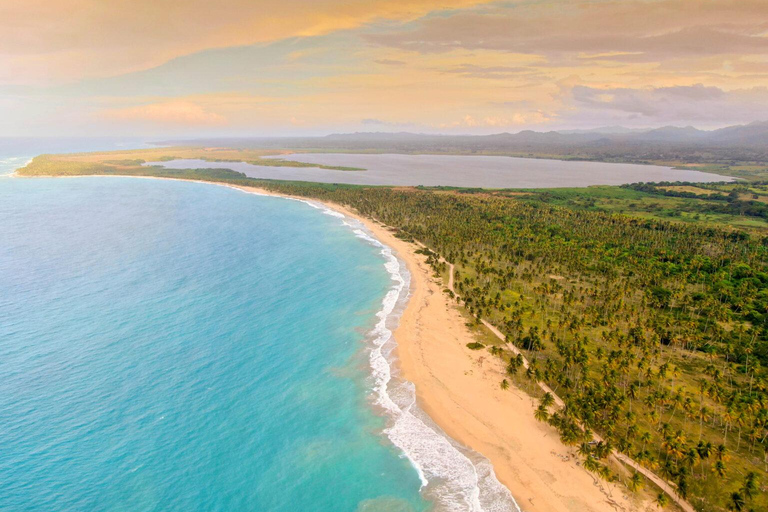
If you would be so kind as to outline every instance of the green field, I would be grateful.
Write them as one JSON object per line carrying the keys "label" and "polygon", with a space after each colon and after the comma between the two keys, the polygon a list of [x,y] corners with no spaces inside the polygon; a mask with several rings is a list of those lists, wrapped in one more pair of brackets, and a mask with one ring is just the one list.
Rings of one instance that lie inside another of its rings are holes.
{"label": "green field", "polygon": [[274,151],[244,150],[225,148],[181,147],[152,149],[51,155],[39,155],[19,172],[25,176],[61,175],[116,174],[133,175],[147,175],[143,164],[150,162],[164,162],[181,159],[197,159],[211,162],[213,167],[219,168],[218,164],[224,164],[234,162],[245,162],[255,165],[275,167],[298,167],[348,171],[365,171],[361,168],[338,166],[326,166],[288,160],[281,158],[263,158],[267,156],[280,156],[284,152]]}

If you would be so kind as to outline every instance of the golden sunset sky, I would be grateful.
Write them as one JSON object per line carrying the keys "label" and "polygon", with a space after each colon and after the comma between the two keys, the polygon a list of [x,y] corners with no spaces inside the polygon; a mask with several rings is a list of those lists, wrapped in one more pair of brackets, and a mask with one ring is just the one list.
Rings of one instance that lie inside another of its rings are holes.
{"label": "golden sunset sky", "polygon": [[0,135],[301,135],[348,131],[402,131],[456,133],[491,133],[607,126],[652,127],[670,124],[711,128],[768,119],[768,0],[555,0],[490,2],[475,0],[277,0],[0,0]]}

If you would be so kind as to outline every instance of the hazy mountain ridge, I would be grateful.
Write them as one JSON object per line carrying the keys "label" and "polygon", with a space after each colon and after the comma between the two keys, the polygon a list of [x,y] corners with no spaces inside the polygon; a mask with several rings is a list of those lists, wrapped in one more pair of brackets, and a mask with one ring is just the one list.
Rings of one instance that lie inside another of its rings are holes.
{"label": "hazy mountain ridge", "polygon": [[547,156],[593,160],[620,160],[627,161],[678,160],[691,162],[768,161],[768,122],[757,122],[746,125],[739,125],[708,131],[689,126],[685,127],[667,126],[640,131],[617,127],[583,131],[555,131],[541,132],[526,130],[515,133],[502,133],[487,135],[440,135],[404,132],[364,132],[331,134],[323,137],[260,138],[222,138],[167,141],[167,144],[196,144],[248,148],[367,152],[419,153],[500,154],[541,157]]}
{"label": "hazy mountain ridge", "polygon": [[710,131],[698,129],[692,126],[681,127],[670,126],[648,129],[632,129],[619,126],[599,128],[588,130],[558,130],[543,132],[525,130],[515,133],[504,132],[496,134],[476,136],[472,135],[438,135],[404,132],[389,133],[385,132],[363,132],[332,134],[321,138],[325,140],[349,141],[374,140],[401,140],[405,141],[428,140],[467,139],[506,142],[535,142],[581,143],[605,140],[621,142],[646,142],[661,141],[670,143],[679,142],[768,144],[768,121],[751,123],[746,125],[736,125]]}

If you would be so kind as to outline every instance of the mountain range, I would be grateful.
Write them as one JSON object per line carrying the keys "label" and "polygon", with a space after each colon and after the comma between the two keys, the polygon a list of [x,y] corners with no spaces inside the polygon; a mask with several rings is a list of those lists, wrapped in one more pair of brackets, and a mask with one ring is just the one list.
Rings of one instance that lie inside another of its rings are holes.
{"label": "mountain range", "polygon": [[666,126],[653,129],[641,130],[613,127],[588,130],[555,131],[541,132],[526,130],[515,133],[501,133],[489,135],[440,135],[403,132],[363,132],[327,135],[323,137],[239,138],[198,139],[178,141],[164,141],[163,144],[189,144],[266,149],[329,150],[360,152],[367,151],[401,153],[476,154],[493,154],[540,157],[546,156],[592,160],[619,161],[673,161],[727,163],[738,161],[768,162],[768,122],[755,122],[750,124],[731,126],[714,130],[701,130],[691,126],[684,127]]}

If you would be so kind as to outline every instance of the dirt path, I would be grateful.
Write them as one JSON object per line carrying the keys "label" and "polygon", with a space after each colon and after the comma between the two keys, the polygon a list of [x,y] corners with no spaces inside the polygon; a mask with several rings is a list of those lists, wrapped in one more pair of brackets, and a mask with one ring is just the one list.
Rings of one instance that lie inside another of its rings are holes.
{"label": "dirt path", "polygon": [[[651,481],[670,497],[684,512],[696,512],[693,506],[687,501],[678,495],[672,485],[649,469],[641,465],[626,455],[613,449],[612,456],[618,460],[631,467]],[[512,343],[508,343],[505,336],[494,326],[484,319],[480,321],[498,338],[504,342],[506,348],[516,355],[522,355],[520,349]],[[555,405],[559,408],[563,408],[565,405],[564,401],[544,382],[540,381],[536,383],[543,391],[551,394],[554,400]],[[454,288],[454,274],[455,268],[453,264],[441,258],[440,260],[449,266],[449,270],[448,289],[457,297],[459,296]],[[526,370],[529,366],[528,359],[523,356],[523,366]],[[603,441],[602,437],[596,434],[593,434],[595,441]]]}

